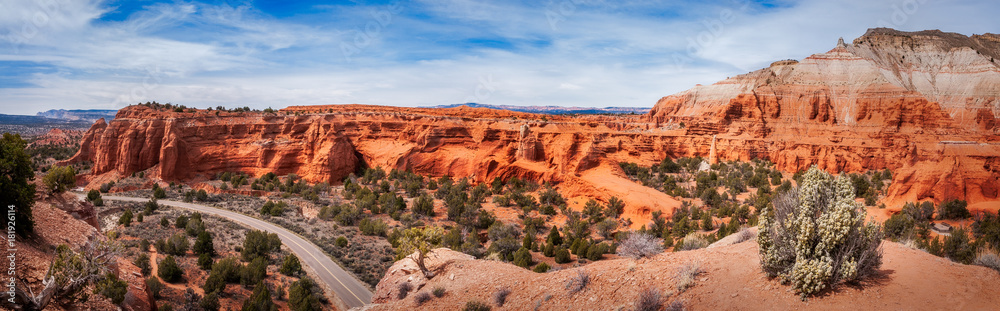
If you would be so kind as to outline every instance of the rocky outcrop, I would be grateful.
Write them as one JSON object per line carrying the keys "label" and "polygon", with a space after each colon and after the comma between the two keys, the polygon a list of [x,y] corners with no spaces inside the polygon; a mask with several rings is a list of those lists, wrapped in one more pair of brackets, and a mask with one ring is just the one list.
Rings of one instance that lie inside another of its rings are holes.
{"label": "rocky outcrop", "polygon": [[[785,171],[797,171],[815,165],[832,172],[888,168],[901,170],[909,178],[895,179],[889,191],[891,202],[897,198],[911,200],[965,198],[971,201],[996,200],[995,187],[987,183],[1000,177],[1000,172],[994,167],[977,164],[1000,160],[1000,130],[996,126],[1000,112],[1000,63],[996,59],[1000,49],[1000,36],[987,34],[970,37],[937,31],[904,32],[888,29],[872,29],[849,45],[841,41],[829,52],[816,54],[800,61],[779,61],[764,69],[662,98],[648,116],[656,124],[686,122],[688,135],[718,135],[717,155],[722,160],[749,157],[768,158]],[[936,172],[928,175],[914,172]]]}

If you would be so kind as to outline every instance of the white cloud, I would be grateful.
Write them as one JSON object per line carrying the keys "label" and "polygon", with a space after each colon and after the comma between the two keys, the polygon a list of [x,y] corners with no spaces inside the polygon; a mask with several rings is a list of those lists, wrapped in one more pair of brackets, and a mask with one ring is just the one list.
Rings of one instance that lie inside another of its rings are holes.
{"label": "white cloud", "polygon": [[[0,105],[6,113],[27,113],[56,108],[118,108],[127,104],[154,100],[201,107],[221,105],[262,108],[304,104],[356,103],[407,106],[460,103],[467,101],[511,105],[652,106],[660,97],[762,67],[775,60],[804,57],[833,48],[838,36],[850,40],[883,21],[905,30],[938,29],[968,34],[992,31],[1000,24],[991,14],[1000,10],[1000,4],[983,1],[934,2],[925,0],[828,1],[810,0],[789,2],[773,9],[736,2],[664,4],[658,1],[603,2],[598,0],[578,2],[571,10],[559,10],[560,0],[549,3],[457,0],[406,3],[388,17],[372,15],[387,10],[385,6],[329,6],[320,15],[303,18],[275,18],[252,7],[181,2],[151,5],[120,22],[96,20],[111,9],[105,2],[53,0],[59,7],[43,7],[30,0],[3,1],[0,13],[0,60],[52,66],[52,71],[22,74],[18,77],[34,86],[0,88]],[[354,43],[370,24],[379,28],[364,46]],[[45,17],[30,37],[22,31],[40,11]],[[345,44],[357,49],[357,54],[346,58],[342,50]],[[475,40],[496,40],[498,46],[476,44]]]}

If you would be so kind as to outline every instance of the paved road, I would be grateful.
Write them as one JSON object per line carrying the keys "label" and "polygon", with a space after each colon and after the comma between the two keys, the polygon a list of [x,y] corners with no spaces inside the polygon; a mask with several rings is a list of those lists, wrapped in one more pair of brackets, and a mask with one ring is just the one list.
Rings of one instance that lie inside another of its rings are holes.
{"label": "paved road", "polygon": [[[321,281],[325,282],[344,303],[350,308],[359,307],[370,303],[373,295],[362,283],[347,272],[325,255],[319,247],[288,230],[265,221],[234,212],[204,205],[166,200],[158,200],[158,204],[188,209],[214,215],[235,221],[256,229],[278,234],[283,243],[297,255],[304,264],[312,267],[318,275]],[[149,199],[104,195],[103,200],[113,200],[137,202],[147,202]],[[86,195],[76,194],[82,198]]]}

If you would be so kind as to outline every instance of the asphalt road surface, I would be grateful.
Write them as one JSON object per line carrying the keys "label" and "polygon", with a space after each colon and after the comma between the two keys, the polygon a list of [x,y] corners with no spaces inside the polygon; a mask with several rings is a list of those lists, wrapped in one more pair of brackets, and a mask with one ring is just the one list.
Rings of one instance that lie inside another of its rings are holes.
{"label": "asphalt road surface", "polygon": [[[234,212],[204,205],[166,200],[157,200],[159,204],[192,210],[225,218],[241,223],[255,229],[277,234],[285,245],[300,258],[302,263],[311,267],[318,275],[320,281],[325,282],[344,303],[350,308],[359,307],[370,303],[373,295],[364,284],[334,262],[317,246],[288,230],[265,221]],[[147,202],[149,199],[104,195],[103,200],[112,200],[136,202]],[[76,195],[84,197],[83,193]]]}

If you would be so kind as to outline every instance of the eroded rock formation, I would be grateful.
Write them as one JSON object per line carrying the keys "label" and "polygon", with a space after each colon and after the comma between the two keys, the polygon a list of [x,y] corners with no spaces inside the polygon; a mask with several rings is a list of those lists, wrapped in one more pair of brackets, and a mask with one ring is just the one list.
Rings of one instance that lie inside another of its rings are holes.
{"label": "eroded rock formation", "polygon": [[998,199],[997,181],[1000,176],[1000,136],[998,132],[1000,69],[997,64],[998,36],[990,34],[972,37],[936,32],[905,33],[877,28],[853,42],[799,61],[778,61],[771,67],[662,98],[647,116],[550,116],[468,107],[437,109],[350,105],[290,107],[276,113],[200,111],[194,112],[159,111],[143,106],[126,107],[111,121],[98,120],[85,135],[80,151],[71,161],[93,161],[92,181],[152,169],[153,176],[168,180],[205,178],[221,171],[240,171],[259,176],[268,172],[297,174],[312,182],[337,182],[361,166],[396,168],[434,176],[468,176],[477,181],[515,177],[557,182],[564,194],[605,198],[614,195],[627,199],[626,217],[647,215],[654,210],[670,210],[678,201],[661,193],[626,181],[616,164],[624,160],[649,165],[665,157],[708,156],[713,144],[718,161],[769,158],[785,171],[796,171],[815,165],[832,172],[890,168],[896,172],[888,201],[963,198],[974,202]]}
{"label": "eroded rock formation", "polygon": [[813,55],[801,61],[777,61],[767,68],[662,98],[648,115],[656,124],[686,122],[688,135],[719,135],[719,159],[740,159],[748,156],[770,159],[785,171],[799,171],[813,164],[833,172],[888,168],[900,171],[904,178],[895,178],[889,192],[891,201],[962,198],[972,201],[997,200],[995,185],[1000,172],[994,164],[1000,155],[1000,132],[996,125],[1000,116],[1000,71],[1000,35],[986,34],[969,37],[939,31],[903,32],[887,29],[872,29],[851,44],[840,43],[828,52]]}

